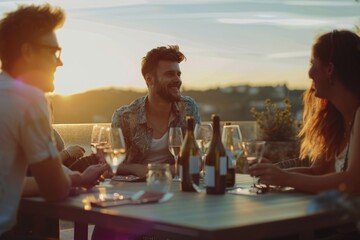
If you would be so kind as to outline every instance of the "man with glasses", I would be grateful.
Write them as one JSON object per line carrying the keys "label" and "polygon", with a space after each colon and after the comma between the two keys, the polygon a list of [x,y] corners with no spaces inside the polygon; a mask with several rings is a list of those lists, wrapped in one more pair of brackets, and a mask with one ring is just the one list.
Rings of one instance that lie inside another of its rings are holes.
{"label": "man with glasses", "polygon": [[[0,209],[0,239],[18,239],[10,231],[16,222],[17,211],[21,196],[31,196],[39,193],[48,200],[59,200],[67,197],[72,186],[92,187],[102,173],[106,170],[107,166],[94,165],[81,174],[77,173],[69,175],[64,174],[58,154],[54,143],[47,102],[43,92],[50,92],[54,90],[54,74],[57,68],[63,64],[60,58],[61,51],[54,31],[64,23],[65,15],[61,8],[54,8],[47,4],[41,6],[29,5],[20,5],[17,10],[7,13],[0,23],[0,56],[2,72],[0,74]],[[28,167],[34,177],[26,177],[26,171]]]}

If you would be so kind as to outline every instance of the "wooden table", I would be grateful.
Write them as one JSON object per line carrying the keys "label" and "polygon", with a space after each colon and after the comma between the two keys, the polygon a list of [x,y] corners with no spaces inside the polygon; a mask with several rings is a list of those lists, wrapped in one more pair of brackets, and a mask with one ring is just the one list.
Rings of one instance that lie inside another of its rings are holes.
{"label": "wooden table", "polygon": [[[87,224],[94,224],[115,230],[126,229],[133,232],[137,232],[141,229],[152,233],[159,234],[175,239],[233,239],[237,238],[248,239],[268,239],[291,235],[298,235],[300,239],[311,239],[314,230],[326,227],[338,225],[345,221],[340,219],[340,213],[336,212],[324,211],[313,213],[308,213],[307,208],[314,195],[299,193],[275,193],[253,196],[247,196],[228,194],[217,196],[204,193],[187,193],[178,191],[178,183],[173,183],[172,190],[174,196],[170,201],[160,204],[150,204],[104,208],[95,208],[86,203],[84,194],[56,203],[45,202],[42,198],[26,198],[22,200],[20,208],[21,212],[75,221],[75,239],[84,239],[87,234]],[[137,191],[145,188],[146,183],[122,183],[116,182],[113,187],[128,191]],[[248,175],[236,175],[236,184],[251,184],[252,180]]]}

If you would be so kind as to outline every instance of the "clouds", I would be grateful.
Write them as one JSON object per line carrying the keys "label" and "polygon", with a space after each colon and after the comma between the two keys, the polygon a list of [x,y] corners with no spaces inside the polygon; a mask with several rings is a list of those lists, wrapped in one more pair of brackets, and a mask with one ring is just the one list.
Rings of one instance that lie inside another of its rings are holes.
{"label": "clouds", "polygon": [[[184,84],[186,88],[196,87],[223,86],[230,84],[252,83],[274,84],[286,81],[290,87],[306,87],[308,83],[307,70],[312,42],[317,35],[336,28],[353,29],[356,24],[360,24],[360,4],[354,0],[327,0],[321,1],[303,0],[160,0],[47,0],[49,3],[63,7],[67,13],[67,21],[64,26],[64,31],[58,36],[63,47],[64,67],[57,70],[56,83],[60,93],[78,92],[101,86],[145,87],[140,71],[140,61],[147,51],[154,47],[170,44],[178,44],[189,60],[181,64],[184,75]],[[46,1],[0,1],[0,12],[8,11],[16,8],[16,3],[38,3]]]}

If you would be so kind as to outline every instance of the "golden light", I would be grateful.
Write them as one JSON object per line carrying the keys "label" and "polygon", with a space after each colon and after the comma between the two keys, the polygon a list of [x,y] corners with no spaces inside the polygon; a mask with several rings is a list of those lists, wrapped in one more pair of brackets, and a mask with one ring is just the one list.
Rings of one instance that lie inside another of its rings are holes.
{"label": "golden light", "polygon": [[127,54],[124,54],[122,43],[117,42],[105,33],[98,32],[91,29],[94,27],[99,28],[96,23],[69,19],[63,28],[57,31],[58,41],[62,48],[62,59],[64,66],[58,68],[55,77],[55,93],[66,95],[84,91],[84,89],[92,89],[101,87],[116,86],[125,86],[139,76],[138,64],[134,65]]}

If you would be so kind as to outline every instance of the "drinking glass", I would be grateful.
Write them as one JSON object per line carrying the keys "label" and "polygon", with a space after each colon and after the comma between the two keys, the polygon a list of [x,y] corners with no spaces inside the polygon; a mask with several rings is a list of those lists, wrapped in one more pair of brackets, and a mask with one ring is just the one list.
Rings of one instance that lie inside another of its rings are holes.
{"label": "drinking glass", "polygon": [[149,190],[154,191],[164,192],[165,193],[170,191],[172,179],[170,168],[170,165],[167,163],[149,163],[148,166],[148,170],[149,170],[147,178],[147,185]]}
{"label": "drinking glass", "polygon": [[105,155],[105,150],[109,148],[110,148],[110,136],[111,128],[107,127],[101,127],[98,139],[98,143],[96,145],[96,154],[98,157],[101,163],[105,163],[106,162]]}
{"label": "drinking glass", "polygon": [[[246,159],[248,163],[248,166],[252,166],[251,165],[256,163],[260,163],[265,149],[265,141],[243,141],[242,144]],[[253,185],[250,190],[251,191],[255,193],[259,192],[258,191],[256,184],[257,180],[256,177],[253,177]]]}
{"label": "drinking glass", "polygon": [[209,148],[213,133],[213,129],[211,124],[207,124],[204,123],[200,124],[196,124],[195,129],[195,138],[201,153],[202,163],[202,168],[200,172],[200,174],[203,178],[205,174],[205,165],[206,153],[208,149]]}
{"label": "drinking glass", "polygon": [[103,128],[104,130],[104,127],[98,125],[94,125],[92,129],[90,144],[91,149],[92,153],[96,153],[96,148],[98,145],[100,141],[100,135]]}
{"label": "drinking glass", "polygon": [[173,181],[179,181],[181,180],[178,173],[178,159],[180,151],[181,145],[182,145],[183,137],[182,131],[180,127],[172,127],[169,129],[169,133],[168,144],[169,150],[174,157],[175,163],[175,175],[173,179]]}
{"label": "drinking glass", "polygon": [[231,163],[230,163],[235,169],[236,161],[242,153],[243,152],[243,148],[241,144],[242,142],[242,137],[239,126],[237,125],[224,125],[222,133],[222,141],[225,149],[229,157],[231,157]]}
{"label": "drinking glass", "polygon": [[105,159],[106,161],[110,166],[114,175],[116,175],[117,169],[120,164],[124,161],[126,154],[126,148],[124,139],[123,134],[121,128],[108,128],[109,130],[109,136],[110,144],[106,145],[103,150]]}

